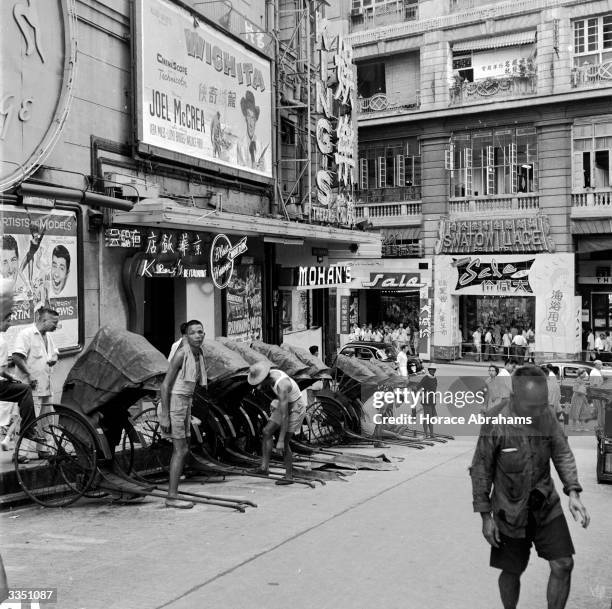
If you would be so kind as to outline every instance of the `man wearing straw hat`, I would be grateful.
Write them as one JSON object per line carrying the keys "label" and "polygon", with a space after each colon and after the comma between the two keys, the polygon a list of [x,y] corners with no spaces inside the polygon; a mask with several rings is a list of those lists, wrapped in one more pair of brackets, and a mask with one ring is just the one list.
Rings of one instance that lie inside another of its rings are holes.
{"label": "man wearing straw hat", "polygon": [[250,366],[247,380],[250,385],[263,389],[270,388],[278,398],[271,401],[271,415],[266,426],[263,431],[261,473],[268,474],[274,434],[280,429],[276,448],[284,451],[285,477],[276,481],[279,486],[293,483],[292,468],[293,462],[290,444],[293,434],[299,432],[306,413],[307,404],[297,383],[284,372],[277,369],[271,369],[270,362],[260,361]]}

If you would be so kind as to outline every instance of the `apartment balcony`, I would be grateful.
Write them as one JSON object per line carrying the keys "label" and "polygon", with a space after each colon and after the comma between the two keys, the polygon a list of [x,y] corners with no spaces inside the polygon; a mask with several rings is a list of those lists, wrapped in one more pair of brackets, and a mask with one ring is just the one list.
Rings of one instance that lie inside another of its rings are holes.
{"label": "apartment balcony", "polygon": [[492,195],[484,197],[458,197],[449,199],[449,216],[454,218],[461,217],[469,217],[480,218],[485,216],[492,217],[498,216],[501,213],[507,216],[512,216],[523,217],[526,215],[535,215],[539,210],[539,196],[534,194],[516,194],[512,195]]}
{"label": "apartment balcony", "polygon": [[372,204],[366,204],[358,203],[355,205],[356,221],[367,220],[375,227],[419,226],[423,223],[422,205],[421,201],[403,201],[403,202]]}
{"label": "apartment balcony", "polygon": [[572,193],[571,198],[572,205],[570,215],[571,219],[590,219],[603,218],[607,219],[612,218],[612,189],[596,189],[586,192]]}
{"label": "apartment balcony", "polygon": [[606,61],[598,64],[592,64],[587,62],[581,66],[573,68],[571,74],[571,84],[572,88],[592,88],[612,86],[612,61]]}
{"label": "apartment balcony", "polygon": [[534,95],[537,93],[537,77],[535,72],[526,72],[513,75],[498,77],[493,77],[473,82],[463,81],[452,86],[449,90],[450,95],[449,106],[455,106],[470,105]]}
{"label": "apartment balcony", "polygon": [[385,93],[379,93],[367,98],[358,98],[358,114],[362,117],[370,117],[400,114],[409,111],[417,111],[420,107],[420,91],[416,90],[416,97],[414,102],[407,102],[398,100],[395,96],[388,95]]}
{"label": "apartment balcony", "polygon": [[376,4],[375,6],[365,7],[351,11],[349,29],[350,33],[366,31],[375,28],[388,25],[411,21],[416,21],[418,18],[418,4],[401,0],[389,1],[383,4]]}
{"label": "apartment balcony", "polygon": [[403,187],[396,187],[376,188],[365,190],[359,190],[356,194],[357,204],[397,203],[398,201],[413,202],[417,202],[421,201],[421,186],[407,186]]}

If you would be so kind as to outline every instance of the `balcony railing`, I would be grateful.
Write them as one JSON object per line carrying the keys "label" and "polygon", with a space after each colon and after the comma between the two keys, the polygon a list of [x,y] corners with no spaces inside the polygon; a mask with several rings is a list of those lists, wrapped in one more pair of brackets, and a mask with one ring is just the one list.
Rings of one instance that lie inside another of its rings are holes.
{"label": "balcony railing", "polygon": [[498,99],[503,99],[533,95],[537,93],[537,79],[536,72],[492,78],[470,82],[465,81],[457,83],[450,88],[450,106],[457,106],[467,104],[476,104]]}
{"label": "balcony railing", "polygon": [[361,204],[357,203],[355,206],[357,220],[369,219],[374,226],[420,225],[422,222],[422,203],[419,201],[411,201],[409,202],[401,202],[377,204]]}
{"label": "balcony railing", "polygon": [[358,99],[358,111],[360,114],[385,113],[394,113],[413,110],[418,110],[420,106],[420,91],[417,89],[415,101],[411,102],[400,101],[384,93],[377,93],[371,97]]}
{"label": "balcony railing", "polygon": [[405,187],[394,187],[375,189],[363,190],[357,191],[356,195],[357,203],[364,203],[368,204],[375,203],[395,203],[403,201],[421,201],[421,186],[407,186]]}
{"label": "balcony railing", "polygon": [[396,0],[373,6],[351,11],[350,18],[350,33],[354,32],[363,31],[382,26],[387,25],[400,23],[406,21],[414,21],[418,19],[418,4],[405,2],[405,0]]}
{"label": "balcony railing", "polygon": [[571,83],[574,88],[605,86],[612,86],[612,61],[607,61],[602,63],[594,64],[586,62],[581,66],[573,68],[571,74]]}
{"label": "balcony railing", "polygon": [[494,195],[475,198],[471,197],[453,198],[449,199],[449,213],[452,215],[469,215],[473,214],[482,215],[494,215],[501,211],[525,213],[536,212],[539,208],[539,196],[534,194],[517,194],[513,195]]}
{"label": "balcony railing", "polygon": [[584,218],[607,217],[612,216],[612,189],[599,189],[586,192],[572,193],[571,200],[572,204],[571,213],[571,218]]}

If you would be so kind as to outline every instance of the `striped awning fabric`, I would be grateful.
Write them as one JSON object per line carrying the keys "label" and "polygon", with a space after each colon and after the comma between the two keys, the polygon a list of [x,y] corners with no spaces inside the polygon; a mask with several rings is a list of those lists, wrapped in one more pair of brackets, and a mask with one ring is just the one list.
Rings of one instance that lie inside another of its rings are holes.
{"label": "striped awning fabric", "polygon": [[453,43],[452,48],[453,52],[462,51],[473,51],[491,49],[529,44],[535,43],[536,37],[536,31],[528,31],[526,32],[514,33],[466,41],[460,41]]}

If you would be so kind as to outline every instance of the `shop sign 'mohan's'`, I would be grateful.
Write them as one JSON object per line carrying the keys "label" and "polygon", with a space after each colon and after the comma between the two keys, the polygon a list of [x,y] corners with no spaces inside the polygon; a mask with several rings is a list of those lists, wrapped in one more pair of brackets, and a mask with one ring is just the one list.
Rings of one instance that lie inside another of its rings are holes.
{"label": "shop sign 'mohan's'", "polygon": [[299,289],[330,287],[350,284],[351,280],[351,271],[349,266],[309,266],[300,266],[297,270],[297,280],[295,283]]}

